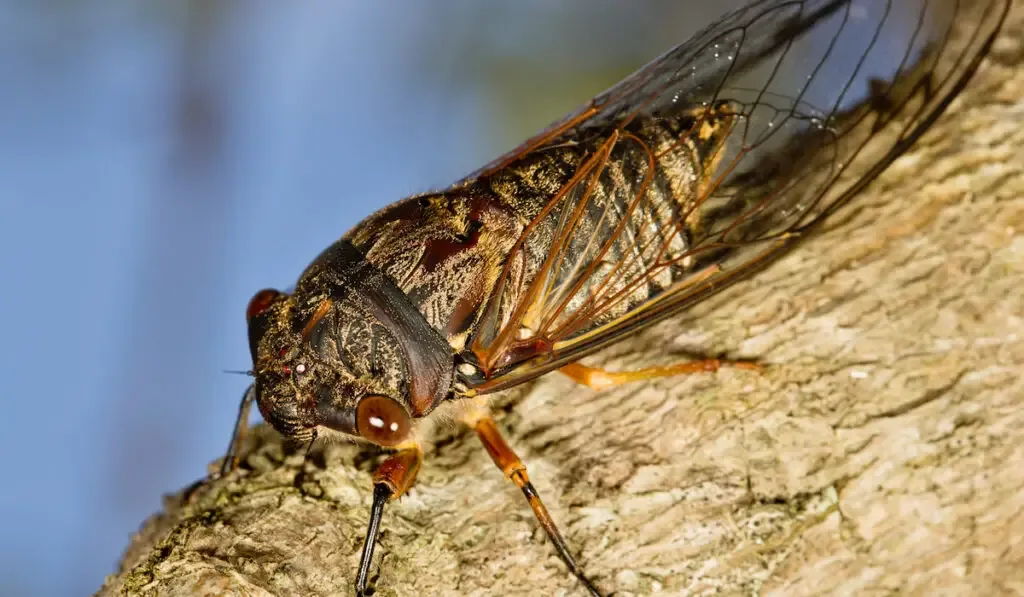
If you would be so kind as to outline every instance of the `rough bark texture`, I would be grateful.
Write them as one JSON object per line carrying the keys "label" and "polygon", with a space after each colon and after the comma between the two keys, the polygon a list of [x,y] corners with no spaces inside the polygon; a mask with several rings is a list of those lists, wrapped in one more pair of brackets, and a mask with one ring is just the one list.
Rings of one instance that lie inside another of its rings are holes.
{"label": "rough bark texture", "polygon": [[[616,595],[1024,595],[1024,68],[1024,8],[1018,7],[974,83],[924,139],[827,225],[828,229],[761,274],[590,361],[615,369],[672,360],[685,351],[756,359],[767,366],[761,375],[737,369],[631,385],[597,393],[553,374],[531,385],[497,415],[583,565],[601,588]],[[165,511],[145,523],[100,595],[349,595],[371,501],[370,474],[377,456],[352,446],[333,445],[308,457],[285,450],[274,432],[256,430],[241,471],[167,500]],[[377,595],[585,595],[554,555],[517,490],[504,480],[472,436],[454,430],[429,449],[415,490],[386,510]]]}

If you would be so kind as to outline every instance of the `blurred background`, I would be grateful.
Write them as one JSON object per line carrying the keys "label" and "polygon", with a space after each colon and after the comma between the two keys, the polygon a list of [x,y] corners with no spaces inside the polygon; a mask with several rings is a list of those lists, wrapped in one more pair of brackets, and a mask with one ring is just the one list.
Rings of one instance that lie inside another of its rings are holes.
{"label": "blurred background", "polygon": [[161,507],[161,497],[205,475],[207,463],[223,454],[246,378],[223,371],[250,367],[243,310],[253,292],[265,286],[288,287],[312,258],[371,211],[409,194],[445,186],[527,137],[739,3],[673,0],[630,3],[612,0],[382,3],[311,0],[284,3],[267,0],[0,0],[0,269],[4,286],[0,436],[3,466],[0,506],[0,596],[87,595],[98,588],[143,520]]}
{"label": "blurred background", "polygon": [[[4,341],[0,343],[0,456],[0,596],[50,597],[91,594],[114,569],[134,530],[161,506],[161,498],[206,475],[208,463],[224,454],[247,377],[226,372],[250,368],[243,310],[254,292],[265,287],[289,288],[310,260],[370,212],[408,195],[444,187],[517,144],[743,1],[518,0],[368,3],[333,0],[0,0],[0,271],[6,290],[0,298]],[[774,80],[782,91],[805,88],[810,102],[859,102],[869,88],[866,76],[890,76],[920,15],[914,4],[866,0],[851,5],[850,25],[821,76],[806,77],[832,42],[830,34],[792,56],[805,64]],[[892,8],[904,16],[885,17],[886,33],[851,86],[842,71],[856,68],[877,18]]]}

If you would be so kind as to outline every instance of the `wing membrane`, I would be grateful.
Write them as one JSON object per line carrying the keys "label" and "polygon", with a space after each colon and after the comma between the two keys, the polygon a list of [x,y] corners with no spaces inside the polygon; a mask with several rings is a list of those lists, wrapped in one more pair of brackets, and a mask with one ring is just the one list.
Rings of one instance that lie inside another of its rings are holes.
{"label": "wing membrane", "polygon": [[758,2],[723,19],[596,98],[590,104],[472,177],[481,181],[530,160],[554,158],[561,152],[580,157],[575,172],[533,217],[515,246],[468,347],[486,375],[475,387],[482,392],[512,386],[600,348],[627,333],[661,319],[752,272],[783,251],[862,188],[924,132],[967,81],[996,34],[1010,3],[1006,0],[771,0]]}

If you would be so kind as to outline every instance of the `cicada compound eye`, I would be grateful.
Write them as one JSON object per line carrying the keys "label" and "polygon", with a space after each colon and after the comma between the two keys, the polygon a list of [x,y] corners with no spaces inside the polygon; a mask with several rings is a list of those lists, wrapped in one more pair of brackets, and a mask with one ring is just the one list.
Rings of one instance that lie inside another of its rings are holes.
{"label": "cicada compound eye", "polygon": [[280,292],[274,289],[263,289],[256,293],[249,302],[246,311],[246,316],[247,320],[251,320],[265,312],[280,294]]}
{"label": "cicada compound eye", "polygon": [[357,431],[361,437],[378,445],[388,447],[396,445],[407,439],[412,425],[408,414],[402,406],[388,397],[377,395],[370,395],[363,398],[358,404],[356,414],[356,425]]}

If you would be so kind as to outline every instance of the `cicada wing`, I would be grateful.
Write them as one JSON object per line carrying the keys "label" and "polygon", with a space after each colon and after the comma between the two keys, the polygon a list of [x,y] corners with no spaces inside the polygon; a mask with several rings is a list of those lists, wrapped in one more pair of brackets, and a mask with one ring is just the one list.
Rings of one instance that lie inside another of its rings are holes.
{"label": "cicada wing", "polygon": [[665,317],[752,272],[777,255],[862,188],[917,139],[964,86],[994,38],[1009,7],[1009,0],[893,0],[797,1],[773,0],[754,4],[725,18],[617,85],[572,116],[477,175],[482,180],[541,153],[583,152],[575,171],[537,213],[515,245],[468,347],[486,374],[478,391],[502,389],[543,373],[613,342],[624,334]]}
{"label": "cicada wing", "polygon": [[727,80],[740,76],[752,68],[763,66],[767,57],[792,43],[793,39],[806,34],[825,20],[849,9],[850,0],[759,0],[731,13],[654,60],[546,129],[467,177],[464,181],[471,181],[501,169],[527,153],[574,139],[587,132],[600,133],[610,126],[619,126],[633,117],[660,109],[667,103],[687,107],[700,98],[713,97]]}

